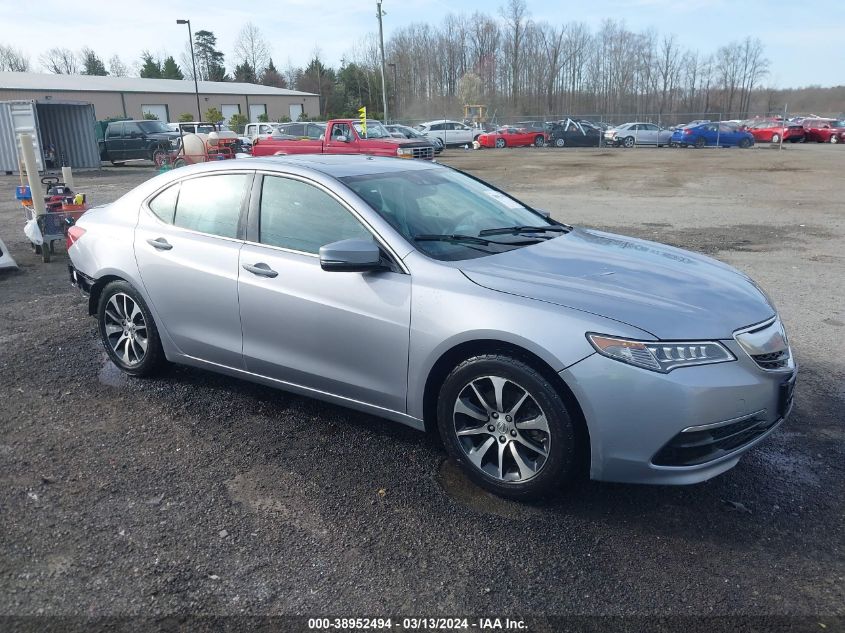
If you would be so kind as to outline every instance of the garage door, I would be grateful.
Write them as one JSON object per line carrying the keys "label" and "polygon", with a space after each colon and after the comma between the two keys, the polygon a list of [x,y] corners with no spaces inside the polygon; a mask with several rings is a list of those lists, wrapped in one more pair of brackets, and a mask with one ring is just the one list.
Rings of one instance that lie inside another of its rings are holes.
{"label": "garage door", "polygon": [[303,106],[300,104],[291,104],[289,107],[289,114],[291,121],[298,121],[299,117],[303,112]]}
{"label": "garage door", "polygon": [[224,121],[228,122],[234,114],[235,115],[240,114],[240,106],[237,104],[223,104],[221,107],[221,112],[224,118]]}
{"label": "garage door", "polygon": [[249,104],[249,119],[251,122],[255,122],[259,121],[259,117],[266,115],[266,104]]}
{"label": "garage door", "polygon": [[141,106],[142,116],[147,115],[153,115],[160,121],[165,123],[169,122],[168,111],[167,105],[161,104],[149,104]]}

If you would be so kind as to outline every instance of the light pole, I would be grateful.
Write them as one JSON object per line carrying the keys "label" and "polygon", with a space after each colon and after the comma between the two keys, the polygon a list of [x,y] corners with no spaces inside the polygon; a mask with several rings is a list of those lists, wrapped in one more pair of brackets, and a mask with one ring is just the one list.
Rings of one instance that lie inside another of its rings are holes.
{"label": "light pole", "polygon": [[385,75],[385,66],[384,43],[383,39],[382,16],[386,14],[381,9],[382,0],[377,0],[377,15],[379,23],[380,54],[381,60],[381,78],[383,93],[383,114],[384,122],[387,123],[388,119],[387,101]]}
{"label": "light pole", "polygon": [[193,70],[198,117],[197,118],[197,122],[201,122],[202,117],[199,94],[197,74],[193,43],[190,20],[182,19],[177,19],[176,22],[178,25],[185,24],[188,26],[189,36],[189,40]]}

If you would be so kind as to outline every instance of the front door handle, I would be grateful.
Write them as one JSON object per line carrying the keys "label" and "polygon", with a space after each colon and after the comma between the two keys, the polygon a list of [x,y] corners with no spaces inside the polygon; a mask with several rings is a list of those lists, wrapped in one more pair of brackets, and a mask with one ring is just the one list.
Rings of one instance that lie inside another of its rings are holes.
{"label": "front door handle", "polygon": [[160,237],[155,239],[148,239],[147,243],[159,250],[169,250],[174,247],[164,238]]}
{"label": "front door handle", "polygon": [[266,263],[260,262],[253,265],[243,264],[244,269],[256,275],[270,278],[274,278],[278,276],[278,272],[271,269]]}

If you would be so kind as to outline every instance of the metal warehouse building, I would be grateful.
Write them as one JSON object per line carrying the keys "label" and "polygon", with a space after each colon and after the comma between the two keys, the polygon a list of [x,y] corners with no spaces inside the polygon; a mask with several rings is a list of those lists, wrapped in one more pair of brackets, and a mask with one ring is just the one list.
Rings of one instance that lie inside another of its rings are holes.
{"label": "metal warehouse building", "polygon": [[[63,163],[79,168],[99,168],[100,160],[94,125],[96,120],[115,118],[141,119],[148,112],[164,122],[176,122],[182,114],[190,114],[193,120],[198,116],[194,81],[119,77],[0,72],[0,172],[10,173],[18,170],[19,135],[24,132],[33,135],[39,168],[44,169],[44,147],[53,147],[60,155]],[[272,121],[285,116],[295,120],[303,113],[311,117],[319,116],[319,96],[314,94],[247,83],[200,81],[199,86],[200,107],[203,115],[211,107],[217,108],[227,121],[233,114],[243,114],[252,122],[265,113]]]}
{"label": "metal warehouse building", "polygon": [[[181,114],[189,113],[197,117],[194,81],[188,80],[149,79],[122,77],[0,72],[0,101],[15,100],[34,100],[39,104],[60,101],[86,102],[93,105],[96,119],[100,120],[114,117],[143,118],[144,113],[152,113],[165,122],[177,121]],[[285,116],[295,120],[302,112],[313,118],[319,116],[319,96],[314,94],[254,84],[227,82],[215,82],[199,81],[200,106],[204,114],[209,107],[216,107],[227,120],[234,114],[240,113],[254,121],[263,113],[273,121]]]}

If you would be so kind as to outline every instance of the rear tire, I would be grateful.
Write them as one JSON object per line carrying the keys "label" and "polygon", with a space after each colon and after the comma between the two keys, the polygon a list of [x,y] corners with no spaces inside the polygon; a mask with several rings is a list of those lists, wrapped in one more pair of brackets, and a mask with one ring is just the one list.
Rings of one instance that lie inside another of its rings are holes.
{"label": "rear tire", "polygon": [[505,148],[507,144],[504,138],[497,138],[495,142],[495,147],[499,149],[504,148]]}
{"label": "rear tire", "polygon": [[706,144],[706,140],[702,137],[698,137],[694,143],[694,147],[699,149],[704,148]]}
{"label": "rear tire", "polygon": [[562,398],[553,385],[536,369],[522,360],[503,353],[492,353],[475,356],[459,364],[446,378],[439,392],[437,415],[439,431],[448,452],[473,482],[497,495],[519,500],[535,499],[549,495],[572,478],[576,462],[575,429]]}
{"label": "rear tire", "polygon": [[739,140],[738,147],[742,149],[746,149],[750,147],[752,142],[748,139],[746,138]]}
{"label": "rear tire", "polygon": [[778,134],[773,134],[772,136],[771,143],[774,144],[778,144],[780,141],[780,135]]}
{"label": "rear tire", "polygon": [[554,143],[555,147],[561,148],[565,147],[566,143],[564,138],[560,137],[555,139]]}
{"label": "rear tire", "polygon": [[187,161],[183,158],[177,158],[173,163],[173,168],[178,168],[183,167],[187,165]]}
{"label": "rear tire", "polygon": [[156,326],[151,313],[143,298],[127,281],[115,281],[106,285],[100,295],[98,305],[98,327],[103,344],[110,359],[121,371],[134,376],[148,376],[157,372],[165,360],[164,354]]}

